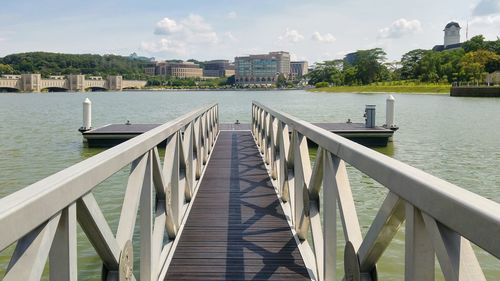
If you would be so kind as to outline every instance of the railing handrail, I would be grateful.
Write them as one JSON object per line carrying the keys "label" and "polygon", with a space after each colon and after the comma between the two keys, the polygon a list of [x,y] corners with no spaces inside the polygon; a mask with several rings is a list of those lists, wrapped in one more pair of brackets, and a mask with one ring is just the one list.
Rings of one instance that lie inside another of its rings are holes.
{"label": "railing handrail", "polygon": [[215,102],[190,112],[155,128],[128,141],[107,150],[45,178],[5,197],[0,199],[0,224],[3,228],[0,237],[0,251],[7,247],[78,199],[88,193],[97,185],[136,159],[149,151],[204,113],[217,106]]}
{"label": "railing handrail", "polygon": [[500,204],[457,186],[404,163],[349,140],[278,110],[274,110],[254,100],[253,105],[259,107],[290,127],[290,131],[295,130],[316,144],[345,161],[381,184],[405,200],[496,257],[500,259],[500,244],[497,239],[500,235]]}

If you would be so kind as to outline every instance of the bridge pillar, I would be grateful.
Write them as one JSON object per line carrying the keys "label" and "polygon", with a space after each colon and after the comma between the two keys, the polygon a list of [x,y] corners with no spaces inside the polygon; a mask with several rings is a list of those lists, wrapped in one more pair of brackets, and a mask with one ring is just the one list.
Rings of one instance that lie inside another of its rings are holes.
{"label": "bridge pillar", "polygon": [[20,90],[24,92],[40,92],[41,88],[41,74],[22,74],[21,77]]}
{"label": "bridge pillar", "polygon": [[68,87],[70,91],[81,92],[85,90],[85,76],[80,74],[81,75],[75,75],[71,74],[67,76],[68,82]]}
{"label": "bridge pillar", "polygon": [[107,86],[108,90],[122,91],[123,87],[123,77],[118,75],[114,75],[112,76],[108,76],[107,79]]}

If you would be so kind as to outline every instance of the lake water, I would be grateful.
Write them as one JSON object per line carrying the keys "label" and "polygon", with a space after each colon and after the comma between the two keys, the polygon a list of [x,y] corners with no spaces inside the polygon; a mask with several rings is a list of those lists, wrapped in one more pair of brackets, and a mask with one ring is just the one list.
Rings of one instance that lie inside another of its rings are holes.
{"label": "lake water", "polygon": [[[98,153],[103,150],[84,148],[80,134],[77,130],[82,122],[82,102],[87,96],[93,101],[93,126],[99,126],[111,123],[158,123],[165,122],[190,111],[199,106],[213,102],[218,102],[221,122],[233,122],[237,119],[244,123],[250,122],[251,101],[256,100],[276,109],[284,111],[311,122],[344,122],[349,118],[354,122],[364,122],[363,113],[366,104],[375,104],[377,108],[377,125],[385,123],[385,94],[310,93],[303,91],[225,91],[221,92],[119,92],[26,94],[0,93],[0,198],[82,160]],[[386,148],[376,149],[381,152],[492,200],[500,203],[500,99],[460,98],[441,95],[393,94],[396,100],[396,124],[401,128],[395,133],[394,141]],[[366,232],[388,190],[364,175],[349,167],[350,179],[363,232]],[[116,230],[118,216],[120,211],[128,171],[124,169],[96,188],[94,193],[113,230]],[[404,269],[404,228],[396,237],[378,265],[380,280],[402,280]],[[100,267],[98,258],[83,234],[79,229],[79,280],[99,280]],[[500,280],[500,261],[478,250],[478,257],[488,280]],[[0,253],[0,277],[8,263],[12,247]],[[438,280],[442,278],[438,272]]]}

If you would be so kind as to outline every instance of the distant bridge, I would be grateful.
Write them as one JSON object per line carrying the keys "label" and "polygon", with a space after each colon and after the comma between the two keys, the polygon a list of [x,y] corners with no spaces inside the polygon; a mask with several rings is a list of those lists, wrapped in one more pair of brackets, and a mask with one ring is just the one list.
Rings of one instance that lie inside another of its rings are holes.
{"label": "distant bridge", "polygon": [[122,76],[117,75],[109,76],[105,79],[98,77],[94,77],[91,79],[86,79],[84,75],[52,76],[48,79],[43,79],[40,74],[23,74],[21,75],[7,75],[0,78],[0,90],[27,92],[56,91],[73,91],[77,92],[86,91],[92,91],[105,90],[120,91],[124,89],[139,89],[146,86],[146,81],[132,80],[123,80]]}

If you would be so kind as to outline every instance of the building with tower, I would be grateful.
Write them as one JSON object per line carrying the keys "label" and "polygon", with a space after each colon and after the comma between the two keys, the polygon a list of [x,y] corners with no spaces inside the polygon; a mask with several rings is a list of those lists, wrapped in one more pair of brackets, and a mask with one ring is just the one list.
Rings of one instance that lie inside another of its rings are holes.
{"label": "building with tower", "polygon": [[461,28],[459,24],[456,22],[449,22],[445,27],[443,31],[444,31],[444,44],[442,45],[438,45],[434,46],[432,50],[435,51],[442,51],[456,49],[461,47],[462,43],[460,43],[460,32]]}

